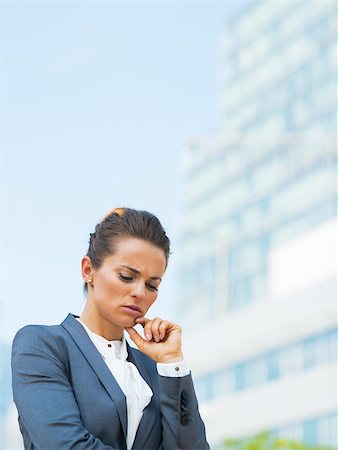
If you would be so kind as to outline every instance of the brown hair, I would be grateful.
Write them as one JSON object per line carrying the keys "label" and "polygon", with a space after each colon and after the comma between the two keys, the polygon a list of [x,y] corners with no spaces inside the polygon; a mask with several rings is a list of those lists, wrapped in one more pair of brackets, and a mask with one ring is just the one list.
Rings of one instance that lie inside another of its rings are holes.
{"label": "brown hair", "polygon": [[[163,250],[167,265],[170,252],[170,241],[165,231],[157,217],[147,211],[137,210],[129,208],[115,208],[104,216],[101,222],[96,225],[95,232],[90,234],[89,247],[86,255],[90,258],[93,267],[97,269],[101,266],[106,257],[114,253],[117,239],[129,237],[142,239]],[[85,282],[84,287],[85,294],[87,291],[87,285]]]}

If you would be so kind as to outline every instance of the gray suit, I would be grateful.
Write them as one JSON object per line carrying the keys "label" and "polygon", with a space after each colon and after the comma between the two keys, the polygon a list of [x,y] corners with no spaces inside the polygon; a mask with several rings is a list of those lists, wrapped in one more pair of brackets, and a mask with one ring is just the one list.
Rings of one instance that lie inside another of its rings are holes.
{"label": "gray suit", "polygon": [[[84,329],[71,313],[61,325],[50,326],[34,325],[24,327],[17,334],[13,343],[12,359],[13,389],[14,400],[19,413],[19,423],[24,441],[25,449],[50,450],[95,450],[126,450],[127,413],[125,396]],[[209,449],[206,439],[204,425],[199,415],[197,402],[192,382],[191,375],[178,378],[163,377],[158,375],[154,361],[128,345],[128,360],[136,365],[142,377],[147,381],[153,392],[152,400],[145,409],[133,445],[133,450]]]}

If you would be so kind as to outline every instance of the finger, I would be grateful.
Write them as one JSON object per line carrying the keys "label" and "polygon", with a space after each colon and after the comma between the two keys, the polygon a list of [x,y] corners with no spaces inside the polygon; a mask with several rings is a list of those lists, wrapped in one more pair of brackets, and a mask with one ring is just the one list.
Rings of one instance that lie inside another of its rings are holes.
{"label": "finger", "polygon": [[143,350],[143,349],[145,341],[134,328],[126,328],[126,330],[128,333],[131,339],[142,352]]}
{"label": "finger", "polygon": [[162,321],[159,327],[159,332],[160,340],[162,340],[164,339],[166,335],[166,331],[170,325],[168,321]]}
{"label": "finger", "polygon": [[153,328],[153,321],[156,319],[151,319],[146,322],[144,326],[144,334],[147,341],[149,341],[153,339],[156,340],[154,339]]}
{"label": "finger", "polygon": [[144,334],[147,341],[150,341],[152,338],[151,328],[148,324],[148,327],[147,324],[151,322],[151,320],[145,317],[140,317],[135,320],[136,325],[137,324],[140,324],[144,329]]}
{"label": "finger", "polygon": [[142,325],[144,327],[146,323],[150,321],[151,320],[145,317],[140,317],[136,319],[135,318],[135,323]]}
{"label": "finger", "polygon": [[162,322],[162,319],[158,318],[154,318],[149,326],[151,326],[151,331],[153,338],[156,341],[154,342],[158,342],[161,341],[159,328]]}

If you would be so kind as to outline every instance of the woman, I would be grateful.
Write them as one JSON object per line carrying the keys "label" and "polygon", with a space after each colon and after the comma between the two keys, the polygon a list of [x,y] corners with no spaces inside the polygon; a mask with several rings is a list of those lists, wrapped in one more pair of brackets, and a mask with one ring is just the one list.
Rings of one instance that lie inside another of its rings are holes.
{"label": "woman", "polygon": [[[157,297],[160,284],[167,265],[170,249],[170,242],[157,218],[148,212],[119,207],[107,215],[91,234],[87,255],[82,258],[82,275],[88,300],[80,317],[70,314],[59,326],[26,326],[18,332],[13,342],[12,363],[14,401],[18,410],[20,428],[26,449],[52,450],[81,449],[149,450],[162,449],[208,449],[204,426],[200,416],[190,373],[183,359],[180,327],[172,322],[157,318],[150,320],[144,316]],[[139,349],[131,348],[125,340],[124,329]],[[133,327],[138,324],[144,328],[144,339]]]}

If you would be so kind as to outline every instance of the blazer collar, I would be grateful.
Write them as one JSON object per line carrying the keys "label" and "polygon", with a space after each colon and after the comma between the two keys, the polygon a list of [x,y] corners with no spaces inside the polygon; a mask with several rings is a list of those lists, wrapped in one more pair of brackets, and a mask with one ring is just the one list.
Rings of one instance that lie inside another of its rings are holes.
{"label": "blazer collar", "polygon": [[127,435],[127,413],[125,396],[120,387],[111,373],[103,359],[90,339],[87,333],[81,324],[76,319],[77,316],[69,314],[61,324],[69,333],[80,350],[114,402],[120,419],[125,439]]}

